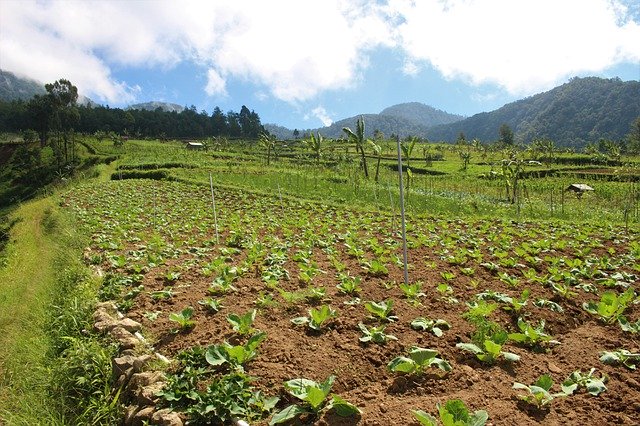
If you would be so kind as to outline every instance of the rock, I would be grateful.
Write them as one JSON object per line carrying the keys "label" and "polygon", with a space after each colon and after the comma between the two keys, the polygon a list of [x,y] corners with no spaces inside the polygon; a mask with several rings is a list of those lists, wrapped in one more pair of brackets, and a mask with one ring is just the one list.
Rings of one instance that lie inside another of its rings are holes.
{"label": "rock", "polygon": [[125,413],[123,418],[123,422],[124,426],[129,426],[133,425],[135,415],[140,407],[137,405],[130,405],[132,406],[128,406],[125,410]]}
{"label": "rock", "polygon": [[146,386],[141,388],[136,397],[137,404],[141,406],[148,405],[153,405],[159,398],[155,395],[163,389],[166,383],[161,381],[159,381]]}
{"label": "rock", "polygon": [[145,387],[157,382],[162,382],[166,381],[166,377],[163,372],[159,371],[150,371],[146,372],[134,373],[130,380],[129,385],[130,389],[134,390],[134,392],[141,388]]}
{"label": "rock", "polygon": [[117,341],[122,349],[130,349],[135,347],[140,341],[131,333],[122,327],[116,326],[110,331],[110,335]]}
{"label": "rock", "polygon": [[140,323],[133,320],[129,318],[124,318],[122,319],[117,321],[115,325],[119,326],[132,333],[134,333],[141,330],[142,327]]}
{"label": "rock", "polygon": [[128,368],[123,374],[119,375],[116,381],[116,388],[122,388],[126,386],[129,382],[134,373],[133,368]]}
{"label": "rock", "polygon": [[140,356],[133,359],[133,364],[132,364],[135,372],[138,373],[142,371],[153,358],[154,360],[154,356],[150,354],[145,354]]}
{"label": "rock", "polygon": [[180,417],[177,413],[173,412],[169,409],[163,409],[154,413],[152,417],[151,416],[151,421],[159,426],[183,426],[184,424]]}
{"label": "rock", "polygon": [[149,422],[154,414],[155,408],[156,407],[151,406],[145,407],[139,410],[133,417],[132,421],[132,425],[136,426],[141,425],[145,422]]}
{"label": "rock", "polygon": [[548,362],[548,369],[550,372],[558,374],[562,373],[562,370],[552,362]]}
{"label": "rock", "polygon": [[133,363],[135,358],[132,356],[127,355],[125,356],[117,357],[112,360],[112,367],[113,375],[117,377],[125,373],[129,369],[133,367]]}

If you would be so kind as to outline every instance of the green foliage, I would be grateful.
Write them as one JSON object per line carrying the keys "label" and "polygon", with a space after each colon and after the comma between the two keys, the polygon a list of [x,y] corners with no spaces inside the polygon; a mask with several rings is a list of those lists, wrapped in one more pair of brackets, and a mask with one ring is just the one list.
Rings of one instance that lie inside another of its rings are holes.
{"label": "green foliage", "polygon": [[393,310],[393,300],[389,299],[379,302],[374,302],[372,301],[363,303],[366,310],[379,319],[386,322],[391,322],[395,321],[399,318],[391,314]]}
{"label": "green foliage", "polygon": [[360,286],[361,282],[361,278],[359,276],[353,277],[347,274],[342,274],[342,272],[339,276],[340,282],[336,287],[342,292],[346,294],[353,295],[357,294],[363,290]]}
{"label": "green foliage", "polygon": [[452,367],[448,362],[443,359],[437,357],[438,351],[431,349],[427,349],[415,346],[414,346],[409,350],[408,357],[400,356],[395,358],[389,362],[388,369],[393,372],[397,372],[418,375],[423,374],[427,368],[433,365],[446,372],[451,371]]}
{"label": "green foliage", "polygon": [[456,344],[457,348],[473,353],[476,357],[476,358],[484,363],[491,364],[495,362],[500,358],[502,358],[506,361],[513,362],[520,360],[520,356],[506,351],[502,351],[502,344],[486,338],[483,343],[483,347],[479,347],[478,345],[471,343],[460,343]]}
{"label": "green foliage", "polygon": [[640,362],[640,353],[633,353],[624,349],[620,349],[615,351],[605,351],[601,353],[600,361],[606,364],[615,365],[621,364],[627,368],[631,370],[635,370]]}
{"label": "green foliage", "polygon": [[315,331],[322,331],[323,327],[327,321],[337,316],[337,312],[328,305],[323,305],[317,309],[313,308],[309,309],[309,317],[298,317],[291,320],[291,322],[297,325],[307,325],[311,329]]}
{"label": "green foliage", "polygon": [[607,381],[607,376],[603,374],[599,377],[594,374],[596,369],[592,368],[588,373],[584,374],[579,370],[572,372],[567,379],[562,382],[562,389],[565,395],[572,395],[578,388],[585,388],[588,393],[594,396],[597,396],[601,393],[607,390],[607,389],[604,383]]}
{"label": "green foliage", "polygon": [[612,323],[622,318],[625,320],[623,313],[631,302],[634,301],[635,293],[632,287],[629,287],[623,294],[619,295],[612,291],[608,291],[603,293],[599,302],[587,302],[583,303],[583,308],[588,312],[599,317],[602,320],[607,323]]}
{"label": "green foliage", "polygon": [[288,393],[302,402],[301,404],[293,404],[274,414],[269,423],[269,426],[286,422],[305,414],[312,415],[315,419],[323,410],[334,410],[339,416],[346,417],[357,416],[362,413],[357,407],[349,403],[339,396],[333,393],[329,399],[330,390],[335,380],[335,376],[331,375],[324,382],[318,383],[312,380],[300,378],[287,381],[284,385]]}
{"label": "green foliage", "polygon": [[242,315],[234,314],[230,314],[227,316],[227,320],[232,326],[233,330],[241,336],[245,336],[253,333],[256,331],[253,325],[257,312],[255,309],[249,311]]}
{"label": "green foliage", "polygon": [[214,299],[210,297],[197,301],[199,302],[197,303],[204,307],[209,311],[214,313],[219,311],[222,307],[221,301],[217,299]]}
{"label": "green foliage", "polygon": [[[485,410],[479,410],[471,414],[463,401],[457,399],[453,400],[449,400],[443,405],[437,404],[438,413],[443,426],[484,426],[489,416]],[[438,426],[437,419],[431,415],[421,410],[415,410],[411,412],[415,415],[414,416],[422,426]]]}
{"label": "green foliage", "polygon": [[443,335],[443,329],[447,330],[450,328],[450,324],[446,321],[441,319],[427,319],[423,317],[420,317],[415,319],[411,322],[411,326],[413,329],[432,332],[435,336],[440,337]]}
{"label": "green foliage", "polygon": [[180,331],[184,331],[192,329],[196,324],[195,320],[192,319],[193,313],[194,311],[192,307],[185,307],[181,312],[177,313],[171,313],[169,316],[169,320],[177,323]]}
{"label": "green foliage", "polygon": [[515,382],[512,389],[525,390],[529,393],[524,395],[520,394],[518,398],[538,408],[542,408],[551,403],[556,397],[565,396],[565,393],[552,394],[550,391],[553,384],[553,379],[548,375],[542,375],[538,380],[531,385],[526,385],[521,383]]}
{"label": "green foliage", "polygon": [[538,326],[534,326],[520,318],[519,317],[517,323],[520,333],[510,333],[507,337],[511,340],[531,347],[535,346],[539,346],[546,343],[554,343],[558,344],[559,342],[552,340],[552,337],[544,332],[545,321],[541,320]]}
{"label": "green foliage", "polygon": [[242,345],[232,345],[227,342],[220,344],[211,346],[206,350],[205,358],[208,363],[213,366],[218,366],[227,363],[237,370],[244,371],[243,367],[245,363],[249,362],[257,356],[257,347],[267,338],[266,333],[262,332],[254,335],[249,338],[246,344]]}
{"label": "green foliage", "polygon": [[357,325],[364,335],[358,339],[363,343],[372,342],[382,344],[386,343],[387,340],[397,340],[397,337],[393,336],[384,332],[386,326],[373,326],[369,329],[364,324],[360,323]]}

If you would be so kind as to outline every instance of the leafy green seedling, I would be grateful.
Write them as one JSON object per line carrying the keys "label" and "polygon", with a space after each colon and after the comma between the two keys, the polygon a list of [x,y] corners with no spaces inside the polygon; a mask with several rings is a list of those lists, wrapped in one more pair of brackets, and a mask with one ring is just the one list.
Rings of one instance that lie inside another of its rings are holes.
{"label": "leafy green seedling", "polygon": [[482,348],[475,344],[471,343],[460,343],[456,344],[457,348],[473,353],[477,359],[484,363],[491,364],[497,361],[501,356],[505,361],[512,362],[520,361],[520,356],[510,352],[502,351],[503,343],[498,343],[487,338],[483,343],[483,348]]}
{"label": "leafy green seedling", "polygon": [[565,395],[572,395],[578,388],[583,387],[592,395],[597,396],[601,393],[607,390],[607,389],[604,383],[607,381],[607,376],[603,374],[599,377],[594,375],[596,369],[592,368],[587,374],[583,375],[580,370],[575,371],[570,374],[568,378],[563,381],[562,388]]}
{"label": "leafy green seedling", "polygon": [[172,297],[173,297],[174,293],[171,287],[164,288],[166,289],[151,292],[150,295],[151,298],[156,301],[168,299]]}
{"label": "leafy green seedling", "polygon": [[337,316],[337,312],[328,305],[323,305],[317,309],[313,308],[309,309],[309,317],[298,317],[291,320],[291,322],[297,325],[306,325],[313,330],[317,331],[321,331],[323,326],[328,320]]}
{"label": "leafy green seedling", "polygon": [[192,320],[193,312],[193,307],[186,307],[179,313],[171,313],[169,316],[169,320],[177,323],[180,330],[187,330],[191,329],[196,326],[196,322]]}
{"label": "leafy green seedling", "polygon": [[269,423],[270,426],[277,424],[286,422],[305,414],[310,414],[317,417],[321,411],[333,409],[339,416],[346,417],[359,415],[361,412],[357,407],[349,403],[337,395],[333,393],[329,399],[330,391],[336,377],[332,375],[327,378],[324,382],[318,383],[312,380],[301,378],[287,381],[284,385],[287,392],[296,398],[302,401],[302,404],[293,404],[274,414]]}
{"label": "leafy green seedling", "polygon": [[386,343],[387,340],[397,340],[397,337],[389,334],[384,333],[386,326],[371,327],[369,330],[364,324],[360,323],[357,325],[364,335],[358,339],[363,343],[372,342],[382,344]]}
{"label": "leafy green seedling", "polygon": [[443,335],[443,329],[447,331],[450,327],[450,325],[447,321],[440,319],[427,319],[423,317],[415,318],[411,323],[411,327],[417,330],[428,331],[434,334],[435,336],[440,337]]}
{"label": "leafy green seedling", "polygon": [[234,368],[243,371],[243,365],[253,359],[257,356],[257,347],[267,338],[266,333],[262,332],[254,335],[249,339],[245,345],[232,345],[227,342],[220,344],[210,346],[205,353],[205,358],[208,363],[213,366],[218,366],[228,362]]}
{"label": "leafy green seedling", "polygon": [[363,266],[367,274],[371,276],[378,277],[387,276],[389,273],[387,266],[381,261],[377,259],[372,259],[371,261],[367,261],[363,262]]}
{"label": "leafy green seedling", "polygon": [[525,395],[518,395],[518,398],[530,404],[534,405],[538,408],[541,408],[551,403],[555,397],[564,396],[566,395],[563,393],[553,394],[549,392],[553,384],[553,379],[548,375],[542,375],[533,385],[526,385],[521,383],[515,382],[512,389],[525,390],[529,393]]}
{"label": "leafy green seedling", "polygon": [[353,295],[357,294],[363,290],[360,286],[361,282],[361,278],[359,276],[353,277],[347,274],[339,274],[340,283],[336,287],[342,292],[349,295]]}
{"label": "leafy green seedling", "polygon": [[243,336],[248,335],[254,332],[253,323],[254,323],[257,311],[254,309],[249,311],[243,315],[229,314],[227,317],[228,322],[232,325],[234,331]]}
{"label": "leafy green seedling", "polygon": [[609,352],[609,351],[602,352],[600,359],[600,361],[606,364],[615,365],[622,364],[627,368],[631,370],[635,370],[637,368],[636,364],[640,364],[640,353],[633,353],[627,350],[623,349],[618,350]]}
{"label": "leafy green seedling", "polygon": [[582,307],[588,312],[597,316],[606,323],[612,323],[620,318],[627,307],[633,300],[636,294],[631,286],[624,293],[618,296],[614,291],[608,291],[603,294],[599,302],[585,302]]}
{"label": "leafy green seedling", "polygon": [[389,371],[397,372],[420,375],[429,367],[433,365],[446,372],[451,371],[452,367],[448,362],[443,359],[437,357],[438,353],[436,350],[422,348],[414,346],[409,350],[408,357],[400,356],[395,358],[389,362],[388,367]]}
{"label": "leafy green seedling", "polygon": [[219,311],[222,307],[220,300],[214,299],[210,297],[197,301],[199,302],[197,303],[204,307],[209,311],[214,313]]}
{"label": "leafy green seedling", "polygon": [[369,302],[365,302],[364,305],[365,309],[376,317],[386,322],[396,321],[399,317],[391,315],[393,308],[393,300],[387,299],[386,301],[376,302],[371,301]]}
{"label": "leafy green seedling", "polygon": [[539,346],[545,343],[551,343],[558,344],[560,343],[552,339],[552,337],[544,332],[545,321],[541,320],[539,325],[536,327],[525,321],[521,318],[518,318],[518,322],[517,324],[520,331],[519,333],[510,333],[507,337],[511,340],[531,347],[535,346]]}
{"label": "leafy green seedling", "polygon": [[558,303],[545,299],[538,299],[534,302],[534,306],[541,308],[546,308],[554,312],[562,313],[565,310]]}
{"label": "leafy green seedling", "polygon": [[[479,410],[471,414],[463,401],[456,399],[447,401],[444,405],[437,404],[440,420],[444,426],[484,426],[489,416],[485,410]],[[437,418],[421,410],[412,410],[414,416],[422,426],[438,426]]]}
{"label": "leafy green seedling", "polygon": [[418,281],[412,284],[407,284],[403,283],[399,284],[399,287],[405,296],[406,297],[411,300],[415,300],[420,297],[424,297],[426,295],[422,291],[422,283]]}
{"label": "leafy green seedling", "polygon": [[638,320],[634,323],[629,322],[626,316],[622,315],[618,318],[618,322],[622,330],[622,331],[629,332],[635,334],[639,333],[640,331],[640,320]]}

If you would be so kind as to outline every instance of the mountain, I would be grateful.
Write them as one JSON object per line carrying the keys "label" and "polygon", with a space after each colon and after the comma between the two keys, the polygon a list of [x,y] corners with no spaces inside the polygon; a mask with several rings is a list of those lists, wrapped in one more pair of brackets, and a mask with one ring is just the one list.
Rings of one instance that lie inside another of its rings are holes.
{"label": "mountain", "polygon": [[467,140],[476,139],[487,142],[498,140],[500,125],[507,124],[514,133],[515,141],[528,143],[537,138],[549,138],[561,146],[583,147],[587,142],[596,142],[601,138],[615,140],[623,139],[629,132],[633,121],[640,116],[640,82],[634,81],[624,82],[617,78],[605,79],[594,77],[579,78],[575,77],[568,82],[551,90],[505,105],[495,111],[477,114],[467,119],[450,124],[435,126],[426,133],[429,140],[454,142],[462,131]]}
{"label": "mountain", "polygon": [[447,124],[463,120],[465,117],[448,113],[434,108],[418,102],[412,102],[399,104],[386,108],[379,114],[385,116],[390,116],[408,120],[422,126],[433,126],[441,124]]}
{"label": "mountain", "polygon": [[154,111],[159,108],[166,112],[175,112],[179,113],[186,109],[182,106],[177,104],[155,101],[150,101],[152,102],[140,103],[128,106],[126,109],[134,109],[139,110]]}
{"label": "mountain", "polygon": [[[343,127],[355,128],[357,120],[362,116],[365,121],[365,135],[371,138],[376,130],[388,137],[392,135],[397,135],[402,138],[409,136],[424,136],[429,128],[435,125],[452,123],[463,119],[464,117],[458,115],[450,114],[418,102],[411,102],[396,105],[386,108],[380,114],[362,114],[337,121],[328,126],[322,128],[299,130],[300,137],[311,132],[320,132],[323,136],[331,138],[339,138],[344,136]],[[284,127],[273,124],[265,124],[265,129],[279,138],[290,140],[293,136],[293,131]]]}
{"label": "mountain", "polygon": [[[7,71],[0,70],[0,101],[5,101],[9,102],[15,100],[19,100],[28,101],[36,95],[43,95],[47,93],[43,84],[35,80],[19,77],[12,73]],[[86,96],[79,94],[77,104],[90,107],[95,107],[99,105]]]}
{"label": "mountain", "polygon": [[29,100],[35,95],[42,95],[46,93],[44,85],[34,80],[19,77],[12,73],[7,71],[0,70],[0,100],[4,101],[23,100]]}

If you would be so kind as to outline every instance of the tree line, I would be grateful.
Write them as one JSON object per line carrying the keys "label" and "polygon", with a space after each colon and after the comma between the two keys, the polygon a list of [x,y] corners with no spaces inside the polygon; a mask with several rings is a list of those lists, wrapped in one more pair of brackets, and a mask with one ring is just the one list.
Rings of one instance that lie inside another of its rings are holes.
{"label": "tree line", "polygon": [[256,139],[265,131],[256,112],[243,105],[240,112],[230,111],[224,113],[219,107],[215,107],[211,115],[204,111],[197,112],[195,105],[185,109],[181,112],[167,112],[159,108],[152,111],[132,109],[127,110],[105,106],[77,106],[77,89],[67,80],[61,79],[54,83],[46,85],[47,93],[43,95],[37,95],[29,101],[15,100],[10,102],[0,101],[0,132],[20,132],[31,128],[38,132],[41,142],[48,140],[49,132],[61,126],[85,134],[93,134],[97,132],[115,133],[120,135],[141,138],[147,137],[156,138],[200,138],[222,136],[232,138]]}

